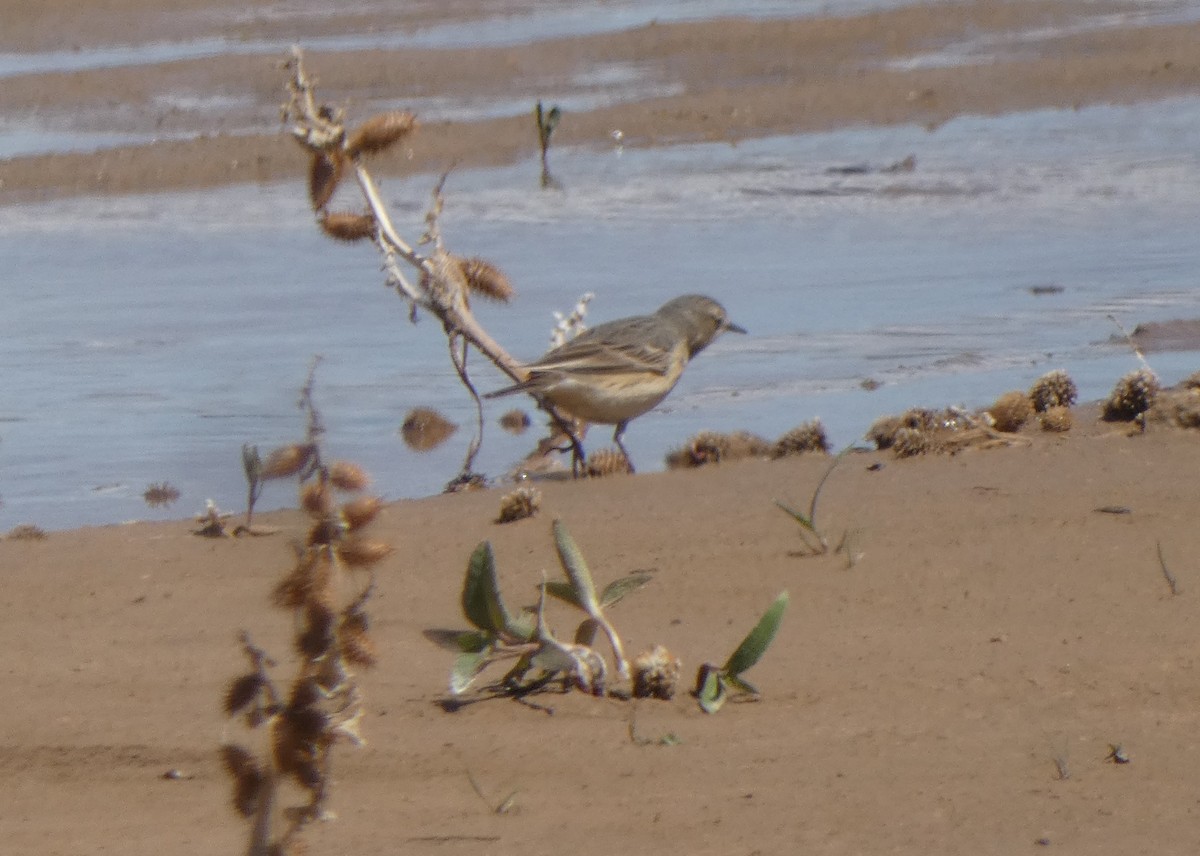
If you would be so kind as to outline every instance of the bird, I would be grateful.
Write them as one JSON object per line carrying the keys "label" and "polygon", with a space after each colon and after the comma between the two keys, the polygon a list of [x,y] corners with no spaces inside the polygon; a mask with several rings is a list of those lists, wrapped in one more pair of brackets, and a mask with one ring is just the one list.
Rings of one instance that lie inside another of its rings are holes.
{"label": "bird", "polygon": [[[721,303],[703,295],[689,294],[671,299],[652,314],[619,319],[595,326],[524,366],[528,376],[522,381],[484,395],[490,399],[525,392],[585,422],[615,425],[613,440],[633,471],[631,459],[621,440],[629,422],[658,405],[673,389],[689,361],[725,331],[746,334],[746,330],[731,321]],[[582,446],[570,431],[575,467],[583,462]]]}

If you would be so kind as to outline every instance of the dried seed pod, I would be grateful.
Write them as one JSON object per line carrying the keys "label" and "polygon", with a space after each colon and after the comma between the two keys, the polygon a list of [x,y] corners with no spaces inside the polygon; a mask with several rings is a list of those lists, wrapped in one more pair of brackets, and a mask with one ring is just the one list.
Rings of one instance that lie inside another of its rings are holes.
{"label": "dried seed pod", "polygon": [[323,212],[318,221],[321,228],[327,235],[338,240],[350,242],[374,238],[376,234],[376,220],[369,214],[363,214],[348,212]]}
{"label": "dried seed pod", "polygon": [[345,564],[351,567],[368,567],[377,563],[392,553],[394,548],[385,542],[369,540],[356,536],[342,540],[337,547],[337,555]]}
{"label": "dried seed pod", "polygon": [[501,498],[499,514],[496,523],[502,523],[513,522],[533,516],[540,509],[541,495],[540,491],[530,487],[520,487]]}
{"label": "dried seed pod", "polygon": [[350,492],[362,491],[371,483],[367,472],[356,464],[346,461],[335,461],[328,467],[328,474],[329,482],[339,490]]}
{"label": "dried seed pod", "polygon": [[338,631],[338,647],[347,662],[367,668],[376,663],[376,652],[374,642],[368,634],[369,624],[366,614],[356,610],[348,613],[344,616]]}
{"label": "dried seed pod", "polygon": [[381,152],[408,136],[417,128],[416,116],[411,111],[392,111],[371,117],[352,133],[345,144],[346,153],[352,159]]}
{"label": "dried seed pod", "polygon": [[1011,391],[999,397],[993,405],[987,411],[991,417],[996,430],[1010,433],[1018,431],[1031,417],[1034,411],[1033,404],[1025,393],[1018,391]]}
{"label": "dried seed pod", "polygon": [[310,603],[306,610],[306,628],[296,637],[297,650],[310,659],[315,659],[331,650],[335,643],[334,633],[335,617],[333,611],[323,604]]}
{"label": "dried seed pod", "polygon": [[466,280],[468,288],[473,292],[487,298],[500,302],[508,302],[515,294],[515,290],[506,275],[492,263],[480,257],[463,258],[455,256],[455,260],[458,264]]}
{"label": "dried seed pod", "polygon": [[620,450],[615,448],[607,448],[598,450],[587,456],[586,463],[586,470],[589,477],[602,477],[619,474],[626,474],[631,471],[630,462]]}
{"label": "dried seed pod", "polygon": [[227,689],[224,700],[223,709],[228,716],[236,715],[256,700],[264,682],[261,675],[257,673],[249,673],[234,680]]}
{"label": "dried seed pod", "polygon": [[1118,381],[1108,399],[1103,405],[1102,418],[1107,421],[1130,421],[1151,407],[1160,390],[1160,384],[1153,372],[1143,368],[1126,374]]}
{"label": "dried seed pod", "polygon": [[458,426],[447,419],[438,412],[429,408],[418,407],[411,410],[406,415],[400,430],[405,443],[412,450],[422,452],[431,450],[442,444],[456,431]]}
{"label": "dried seed pod", "polygon": [[323,604],[328,609],[334,600],[334,575],[327,549],[322,548],[306,550],[290,574],[277,584],[272,595],[272,601],[277,607],[285,609],[299,609],[311,603]]}
{"label": "dried seed pod", "polygon": [[1037,379],[1031,387],[1028,395],[1036,412],[1040,413],[1046,411],[1049,407],[1063,406],[1069,407],[1076,402],[1078,393],[1076,385],[1064,370],[1059,369],[1048,372]]}
{"label": "dried seed pod", "polygon": [[814,420],[810,422],[803,423],[784,434],[775,442],[771,455],[775,459],[812,451],[824,453],[828,453],[828,442],[824,428],[820,420]]}
{"label": "dried seed pod", "polygon": [[1069,431],[1072,426],[1072,416],[1069,407],[1059,405],[1047,408],[1039,417],[1042,430],[1061,433]]}
{"label": "dried seed pod", "polygon": [[341,519],[331,516],[321,517],[310,529],[307,537],[306,546],[311,547],[323,548],[340,541],[344,535]]}
{"label": "dried seed pod", "polygon": [[288,477],[298,474],[309,463],[315,450],[313,444],[301,444],[297,443],[278,448],[272,451],[263,462],[259,471],[259,477],[263,479],[270,479]]}
{"label": "dried seed pod", "polygon": [[340,510],[347,531],[352,532],[366,526],[374,520],[383,506],[383,499],[373,496],[366,496],[356,498],[345,503]]}
{"label": "dried seed pod", "polygon": [[633,683],[633,694],[635,698],[654,698],[669,700],[674,696],[681,673],[682,662],[662,645],[656,645],[653,649],[637,656],[631,663]]}
{"label": "dried seed pod", "polygon": [[300,506],[311,516],[320,518],[330,514],[333,506],[331,494],[326,483],[322,480],[315,480],[304,484],[300,490]]}
{"label": "dried seed pod", "polygon": [[312,158],[309,175],[309,183],[310,201],[314,211],[318,211],[324,208],[332,198],[341,180],[344,168],[344,160],[339,153],[328,154],[324,152],[315,152]]}
{"label": "dried seed pod", "polygon": [[221,747],[222,764],[235,783],[233,803],[236,811],[243,817],[251,817],[257,809],[259,797],[265,780],[263,772],[249,751],[240,746],[227,744]]}

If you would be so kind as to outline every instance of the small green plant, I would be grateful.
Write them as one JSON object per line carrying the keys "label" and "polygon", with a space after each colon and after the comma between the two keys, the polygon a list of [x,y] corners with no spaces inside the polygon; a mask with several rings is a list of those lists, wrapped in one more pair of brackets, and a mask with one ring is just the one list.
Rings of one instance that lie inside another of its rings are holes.
{"label": "small green plant", "polygon": [[[470,556],[461,596],[462,611],[473,630],[426,630],[426,638],[457,653],[450,677],[450,691],[455,697],[467,691],[486,668],[495,662],[516,659],[515,664],[500,681],[487,689],[493,695],[522,695],[543,688],[557,678],[597,695],[607,693],[608,664],[592,645],[598,631],[603,631],[612,648],[617,678],[627,682],[630,674],[620,638],[603,611],[648,582],[651,575],[640,572],[613,581],[598,595],[585,559],[563,524],[556,520],[552,529],[567,581],[542,581],[537,606],[514,613],[506,606],[501,593],[491,543],[483,541]],[[545,620],[545,595],[553,596],[584,611],[588,615],[577,629],[572,644],[559,641],[552,633]]]}
{"label": "small green plant", "polygon": [[757,697],[760,691],[740,676],[759,661],[774,639],[789,601],[789,595],[785,589],[771,604],[754,627],[721,668],[707,662],[699,669],[695,693],[702,709],[707,713],[715,713],[724,705],[731,689],[741,694]]}
{"label": "small green plant", "polygon": [[548,167],[548,152],[551,141],[551,137],[561,118],[561,110],[556,106],[552,106],[548,111],[544,110],[541,100],[536,103],[534,114],[538,132],[541,161],[541,184],[542,188],[558,187],[558,183],[553,178]]}
{"label": "small green plant", "polygon": [[[809,555],[823,555],[829,552],[829,542],[817,525],[816,518],[818,501],[824,485],[837,466],[847,454],[855,449],[850,445],[835,456],[817,484],[812,493],[806,514],[778,500],[774,504],[801,526],[801,537]],[[847,544],[848,537],[844,534],[840,544]]]}

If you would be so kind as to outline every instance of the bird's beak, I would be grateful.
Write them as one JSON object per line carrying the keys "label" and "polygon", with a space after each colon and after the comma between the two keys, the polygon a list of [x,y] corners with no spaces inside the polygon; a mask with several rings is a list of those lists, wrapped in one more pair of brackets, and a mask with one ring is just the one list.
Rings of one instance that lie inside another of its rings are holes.
{"label": "bird's beak", "polygon": [[727,331],[743,334],[748,333],[745,329],[738,325],[727,321],[723,329]]}

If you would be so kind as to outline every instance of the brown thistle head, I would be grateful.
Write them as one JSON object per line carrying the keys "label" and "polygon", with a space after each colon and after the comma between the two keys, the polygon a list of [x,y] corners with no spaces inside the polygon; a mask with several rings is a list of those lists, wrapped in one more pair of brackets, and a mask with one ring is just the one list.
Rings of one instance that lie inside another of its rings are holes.
{"label": "brown thistle head", "polygon": [[416,115],[409,111],[392,111],[373,116],[351,133],[345,144],[345,151],[348,157],[353,159],[382,152],[409,136],[417,127]]}
{"label": "brown thistle head", "polygon": [[367,213],[337,212],[322,212],[318,221],[321,229],[329,236],[335,239],[347,242],[353,242],[374,237],[376,233],[376,222],[373,216]]}
{"label": "brown thistle head", "polygon": [[329,152],[317,151],[312,154],[309,173],[309,192],[311,205],[314,211],[319,211],[325,208],[333,196],[341,180],[344,170],[344,159],[338,151]]}

